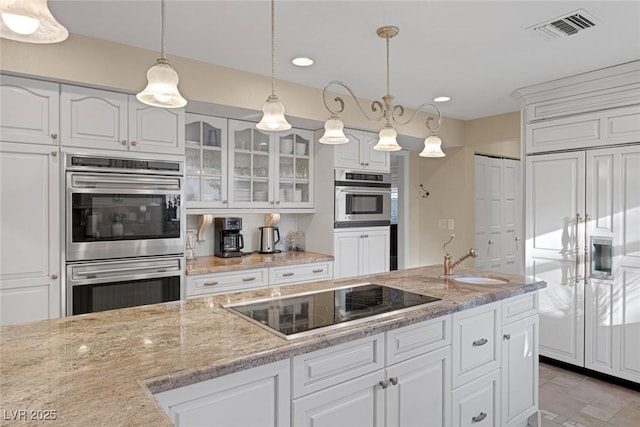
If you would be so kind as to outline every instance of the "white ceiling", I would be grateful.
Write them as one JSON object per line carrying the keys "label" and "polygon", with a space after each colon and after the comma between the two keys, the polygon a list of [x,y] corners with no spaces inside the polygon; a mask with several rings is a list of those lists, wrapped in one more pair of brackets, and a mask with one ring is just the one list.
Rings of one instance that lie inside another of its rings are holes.
{"label": "white ceiling", "polygon": [[[445,115],[466,120],[519,110],[519,106],[510,94],[517,88],[640,59],[640,1],[467,1],[277,0],[276,5],[276,78],[321,88],[330,80],[346,81],[358,96],[375,100],[385,94],[385,42],[374,33],[382,25],[394,25],[400,27],[400,34],[390,42],[391,65],[390,86],[397,103],[413,108],[443,93],[454,99],[441,106]],[[177,55],[264,75],[270,75],[270,1],[166,0],[166,56]],[[52,14],[71,32],[154,50],[160,50],[160,0],[48,0]],[[564,15],[582,8],[598,20],[596,27],[566,38],[550,39],[526,29],[544,21]],[[299,68],[291,65],[290,59],[299,55],[312,56],[316,62],[311,68]]]}

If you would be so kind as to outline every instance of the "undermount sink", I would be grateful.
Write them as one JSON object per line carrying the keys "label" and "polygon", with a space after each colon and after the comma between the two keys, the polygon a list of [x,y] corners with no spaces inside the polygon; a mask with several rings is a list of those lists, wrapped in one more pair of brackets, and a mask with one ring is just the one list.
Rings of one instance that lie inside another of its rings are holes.
{"label": "undermount sink", "polygon": [[455,281],[471,284],[482,285],[496,285],[507,284],[508,280],[504,279],[485,276],[461,275],[454,275],[450,277]]}

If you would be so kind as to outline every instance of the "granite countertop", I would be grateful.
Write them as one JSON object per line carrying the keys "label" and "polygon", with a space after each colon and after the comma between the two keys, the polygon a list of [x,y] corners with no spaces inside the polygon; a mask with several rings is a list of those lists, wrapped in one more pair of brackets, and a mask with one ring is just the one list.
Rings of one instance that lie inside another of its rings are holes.
{"label": "granite countertop", "polygon": [[262,254],[255,252],[245,256],[230,258],[222,258],[211,256],[200,257],[196,260],[187,261],[186,266],[186,275],[192,275],[205,274],[249,269],[301,264],[335,260],[333,256],[314,252],[301,252],[287,251],[283,252],[270,254]]}
{"label": "granite countertop", "polygon": [[[487,273],[509,279],[506,285],[470,285],[439,278],[443,266],[432,266],[348,279],[319,282],[123,309],[0,327],[0,425],[124,426],[128,425],[166,426],[173,425],[152,394],[327,347],[543,288],[546,283],[529,277]],[[409,312],[313,336],[288,341],[221,308],[228,302],[268,296],[278,290],[282,295],[365,282],[382,284],[440,298],[443,302]],[[31,420],[32,416],[51,415],[55,410],[55,420]],[[470,273],[474,271],[458,268],[457,273]],[[21,421],[22,413],[27,421]]]}

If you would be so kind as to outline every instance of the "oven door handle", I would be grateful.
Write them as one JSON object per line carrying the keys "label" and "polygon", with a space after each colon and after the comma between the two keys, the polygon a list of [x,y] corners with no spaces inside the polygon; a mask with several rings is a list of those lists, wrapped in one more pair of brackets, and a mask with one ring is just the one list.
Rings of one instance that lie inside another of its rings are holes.
{"label": "oven door handle", "polygon": [[98,175],[94,174],[77,174],[73,173],[71,177],[71,188],[81,188],[136,189],[165,190],[181,190],[180,178],[143,177],[110,176],[107,174]]}
{"label": "oven door handle", "polygon": [[390,194],[391,192],[390,188],[384,188],[378,187],[374,188],[370,187],[353,187],[339,186],[335,186],[336,193],[354,193],[359,194],[357,193],[364,194]]}
{"label": "oven door handle", "polygon": [[159,272],[163,272],[180,271],[180,267],[174,263],[170,264],[134,267],[103,269],[99,269],[87,271],[73,271],[73,276],[92,276],[96,278],[99,276],[111,276],[115,274],[122,275],[132,272],[138,273],[142,271]]}

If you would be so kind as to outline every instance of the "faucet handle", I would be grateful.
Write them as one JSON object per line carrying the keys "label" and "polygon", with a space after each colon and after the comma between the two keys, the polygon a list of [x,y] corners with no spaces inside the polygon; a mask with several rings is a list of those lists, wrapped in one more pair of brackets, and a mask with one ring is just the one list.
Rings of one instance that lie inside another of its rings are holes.
{"label": "faucet handle", "polygon": [[474,248],[471,248],[469,253],[471,257],[475,258],[478,257],[478,250]]}
{"label": "faucet handle", "polygon": [[446,250],[446,246],[455,238],[455,234],[451,234],[450,238],[449,239],[443,246],[443,251],[448,254],[448,252]]}

